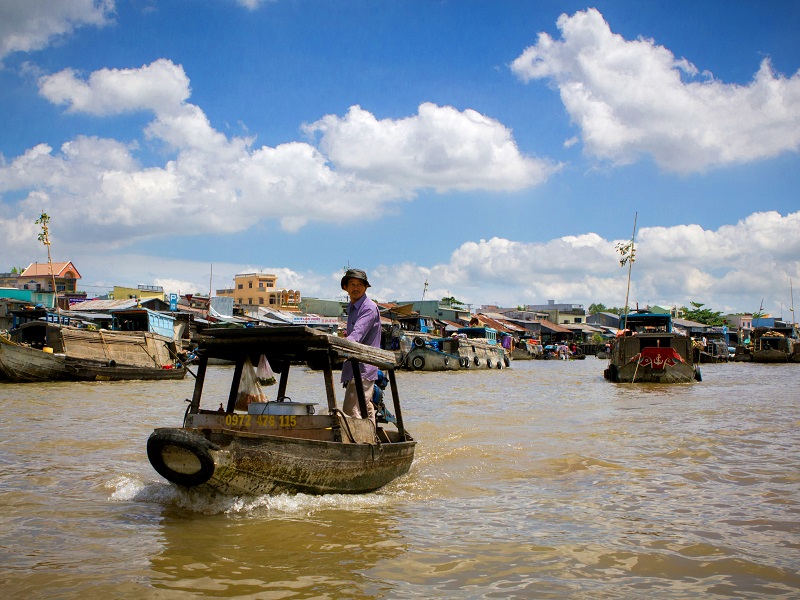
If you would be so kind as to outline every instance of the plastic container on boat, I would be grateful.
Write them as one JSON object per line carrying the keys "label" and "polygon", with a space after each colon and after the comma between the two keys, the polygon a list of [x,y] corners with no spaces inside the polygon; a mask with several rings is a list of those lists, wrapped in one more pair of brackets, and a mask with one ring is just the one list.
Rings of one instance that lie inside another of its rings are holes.
{"label": "plastic container on boat", "polygon": [[256,402],[248,404],[248,413],[258,415],[264,414],[269,415],[309,415],[315,413],[315,403],[307,403],[288,401],[279,402],[277,401],[264,402]]}

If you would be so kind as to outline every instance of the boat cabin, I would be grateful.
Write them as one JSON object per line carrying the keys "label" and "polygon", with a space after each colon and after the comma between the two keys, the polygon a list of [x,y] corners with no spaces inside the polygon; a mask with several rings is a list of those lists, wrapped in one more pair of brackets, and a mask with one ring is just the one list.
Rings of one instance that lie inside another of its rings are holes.
{"label": "boat cabin", "polygon": [[170,315],[158,312],[142,307],[143,308],[120,309],[110,311],[112,318],[112,329],[119,331],[126,331],[149,332],[158,334],[169,338],[173,338],[175,334],[174,329],[175,318]]}
{"label": "boat cabin", "polygon": [[[341,388],[333,373],[333,365],[349,360],[355,364],[353,370],[361,415],[367,414],[365,395],[357,362],[366,362],[377,366],[385,371],[393,400],[395,431],[378,428],[378,439],[383,442],[396,442],[410,439],[404,429],[395,375],[396,359],[393,352],[366,346],[303,326],[233,328],[210,328],[198,337],[198,368],[194,393],[186,418],[186,426],[222,430],[239,423],[238,428],[255,432],[320,440],[357,443],[374,440],[376,434],[368,419],[345,418],[337,403],[336,390]],[[298,408],[288,395],[290,369],[291,365],[307,365],[313,370],[323,372],[328,414],[314,414],[317,410],[302,408],[290,429],[285,425],[286,419],[249,418],[244,420],[231,416],[244,409],[251,415],[257,410],[259,416],[281,414]],[[235,363],[227,400],[217,408],[215,398],[210,407],[200,408],[208,360],[221,359]],[[270,401],[264,396],[253,399],[255,403],[242,408],[241,395],[247,370],[259,364],[263,355],[272,371],[279,376],[275,400]]]}
{"label": "boat cabin", "polygon": [[464,334],[467,338],[474,339],[484,339],[491,345],[497,344],[497,338],[498,332],[496,329],[489,327],[478,327],[474,326],[472,327],[464,327],[457,330],[458,335]]}
{"label": "boat cabin", "polygon": [[672,333],[672,320],[671,315],[646,312],[632,312],[625,315],[620,315],[620,330],[626,330],[636,333]]}

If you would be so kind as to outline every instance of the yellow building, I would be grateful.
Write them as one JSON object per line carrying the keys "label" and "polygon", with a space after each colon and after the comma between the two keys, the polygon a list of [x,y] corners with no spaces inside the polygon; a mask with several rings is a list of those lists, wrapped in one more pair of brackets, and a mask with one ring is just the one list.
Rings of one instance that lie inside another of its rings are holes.
{"label": "yellow building", "polygon": [[286,311],[298,311],[301,298],[300,290],[277,288],[277,276],[273,274],[255,273],[235,274],[234,281],[234,288],[216,290],[216,296],[232,297],[235,303],[242,307],[256,307],[263,306]]}
{"label": "yellow building", "polygon": [[154,286],[140,285],[135,288],[120,286],[114,286],[113,291],[109,294],[110,299],[119,300],[138,298],[138,299],[149,298],[158,298],[165,301],[164,288],[160,286]]}

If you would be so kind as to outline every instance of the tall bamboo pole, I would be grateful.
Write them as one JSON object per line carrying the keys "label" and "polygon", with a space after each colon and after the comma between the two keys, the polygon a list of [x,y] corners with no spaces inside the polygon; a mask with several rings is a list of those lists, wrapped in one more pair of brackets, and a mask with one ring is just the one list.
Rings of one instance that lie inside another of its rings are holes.
{"label": "tall bamboo pole", "polygon": [[624,311],[626,326],[627,328],[627,317],[629,306],[629,296],[631,279],[632,265],[634,261],[635,251],[635,236],[638,216],[638,212],[636,212],[634,222],[633,231],[630,245],[630,249],[628,263],[629,268],[628,271],[626,297]]}
{"label": "tall bamboo pole", "polygon": [[60,307],[58,304],[58,296],[52,264],[49,235],[49,229],[48,225],[50,218],[46,213],[42,212],[39,219],[35,220],[35,224],[41,225],[42,232],[38,235],[38,240],[44,244],[47,249],[48,263],[48,268],[51,278],[55,307],[59,316],[59,325],[60,323]]}

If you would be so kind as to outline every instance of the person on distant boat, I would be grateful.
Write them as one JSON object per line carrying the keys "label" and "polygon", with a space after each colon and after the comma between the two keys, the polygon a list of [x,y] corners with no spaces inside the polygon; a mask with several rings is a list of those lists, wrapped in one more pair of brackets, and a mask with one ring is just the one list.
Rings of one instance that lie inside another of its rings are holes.
{"label": "person on distant boat", "polygon": [[[366,272],[360,269],[348,269],[341,280],[341,288],[346,291],[350,299],[346,332],[346,339],[379,348],[381,339],[381,324],[378,306],[365,294],[369,284]],[[349,416],[360,418],[369,418],[375,425],[376,415],[372,400],[375,384],[378,379],[378,367],[361,362],[359,366],[366,401],[367,415],[362,416],[359,408],[351,361],[345,361],[342,367],[341,381],[346,388],[342,411]]]}

